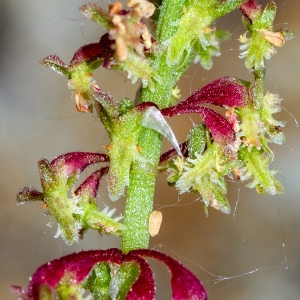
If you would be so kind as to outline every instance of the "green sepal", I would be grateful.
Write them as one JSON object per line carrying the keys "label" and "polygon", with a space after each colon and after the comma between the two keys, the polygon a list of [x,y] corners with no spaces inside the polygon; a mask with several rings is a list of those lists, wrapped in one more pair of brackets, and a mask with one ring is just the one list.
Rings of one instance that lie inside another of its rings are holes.
{"label": "green sepal", "polygon": [[117,111],[117,107],[115,99],[108,93],[99,90],[98,92],[94,94],[94,100],[95,98],[94,104],[97,114],[105,128],[110,138],[112,133],[114,129],[114,125],[116,121]]}
{"label": "green sepal", "polygon": [[202,200],[206,207],[210,206],[224,213],[229,214],[230,212],[230,206],[227,199],[225,195],[227,191],[225,180],[221,177],[219,178],[219,182],[217,183],[212,182],[211,178],[207,175],[203,177],[202,177],[199,183],[195,184],[194,188],[197,190],[202,197]]}
{"label": "green sepal", "polygon": [[247,170],[243,170],[244,175],[240,178],[243,180],[252,179],[254,180],[249,184],[247,186],[251,188],[256,187],[257,193],[268,193],[272,195],[283,193],[284,189],[282,185],[274,176],[277,172],[269,170],[270,158],[263,150],[259,150],[255,147],[252,147],[250,151],[247,147],[239,148],[239,159],[242,160]]}
{"label": "green sepal", "polygon": [[128,112],[129,110],[133,109],[134,106],[132,100],[129,98],[123,98],[120,103],[119,105],[118,112],[119,116],[121,116]]}
{"label": "green sepal", "polygon": [[94,80],[91,73],[90,74],[90,69],[88,65],[84,62],[73,67],[70,71],[70,79],[69,84],[68,84],[70,89],[74,90],[74,95],[79,97],[81,102],[88,104],[86,105],[91,105],[92,103],[93,95],[94,93],[92,89],[93,82]]}
{"label": "green sepal", "polygon": [[241,128],[242,132],[241,134],[243,138],[243,141],[247,146],[252,147],[254,146],[260,149],[261,145],[260,139],[263,134],[263,130],[260,111],[256,110],[249,105],[248,106],[236,109],[236,112],[241,119]]}
{"label": "green sepal", "polygon": [[68,179],[64,177],[55,177],[52,173],[49,163],[46,159],[39,160],[39,169],[40,173],[41,181],[43,188],[44,202],[47,206],[47,208],[52,219],[55,219],[58,223],[58,230],[56,236],[61,235],[67,244],[71,244],[75,241],[78,241],[78,231],[81,227],[72,214],[78,210],[75,201],[71,201],[68,197],[68,192],[71,186],[74,182],[78,174],[75,174]]}
{"label": "green sepal", "polygon": [[39,290],[39,299],[44,300],[51,300],[53,299],[52,295],[52,291],[50,287],[46,284],[42,284]]}
{"label": "green sepal", "polygon": [[261,118],[264,123],[266,128],[266,132],[268,135],[271,141],[277,144],[283,144],[285,140],[284,135],[284,134],[281,130],[281,128],[285,126],[285,122],[280,121],[276,120],[273,116],[274,113],[277,113],[281,111],[281,108],[280,103],[282,99],[279,98],[279,95],[275,95],[268,92],[267,92],[262,102]]}
{"label": "green sepal", "polygon": [[66,76],[69,78],[70,76],[69,68],[68,67],[58,56],[54,54],[47,57],[40,61],[41,64],[57,72],[58,74]]}
{"label": "green sepal", "polygon": [[79,8],[79,9],[83,14],[86,18],[97,23],[100,26],[107,30],[108,30],[113,27],[113,25],[111,21],[111,16],[98,5],[94,3],[87,3]]}
{"label": "green sepal", "polygon": [[188,145],[188,149],[189,157],[193,159],[197,158],[196,157],[196,153],[202,154],[206,146],[206,140],[207,142],[206,135],[206,130],[204,125],[200,124],[196,124],[192,129],[190,129],[187,139]]}
{"label": "green sepal", "polygon": [[174,185],[180,177],[181,175],[181,170],[179,170],[180,168],[176,162],[176,160],[172,160],[163,164],[162,167],[163,170],[166,170],[166,179],[169,185]]}
{"label": "green sepal", "polygon": [[104,262],[97,264],[93,269],[92,274],[83,282],[82,287],[85,289],[89,290],[93,295],[95,300],[111,300],[111,298],[109,294],[109,288],[111,279],[109,263],[105,262]]}
{"label": "green sepal", "polygon": [[100,234],[103,233],[118,235],[122,234],[122,232],[126,229],[124,225],[118,222],[122,217],[122,216],[117,217],[112,219],[112,216],[116,209],[109,210],[107,206],[103,211],[99,211],[96,201],[91,197],[87,201],[82,198],[78,206],[82,211],[80,214],[76,215],[76,219],[80,222],[82,228],[80,232],[82,238],[85,231],[89,229],[97,230]]}
{"label": "green sepal", "polygon": [[111,136],[111,142],[107,149],[107,154],[110,158],[110,166],[108,174],[108,190],[110,199],[114,201],[120,198],[124,191],[125,187],[129,185],[129,176],[131,165],[133,162],[139,159],[138,141],[139,135],[142,129],[140,122],[142,114],[133,109],[118,118],[118,120],[115,124]]}
{"label": "green sepal", "polygon": [[41,181],[42,187],[43,189],[48,188],[49,188],[49,185],[51,185],[53,181],[53,175],[50,164],[47,159],[40,159],[38,163],[39,173]]}
{"label": "green sepal", "polygon": [[240,50],[245,50],[245,51],[241,53],[239,57],[242,58],[246,57],[245,64],[246,68],[249,69],[255,68],[256,69],[264,68],[265,64],[263,59],[270,59],[271,57],[276,51],[274,47],[271,43],[266,40],[262,32],[260,31],[252,31],[252,33],[251,37],[247,43],[240,46]]}
{"label": "green sepal", "polygon": [[[112,277],[111,286],[111,295],[112,299],[116,299],[125,300],[127,294],[134,283],[137,279],[140,273],[140,269],[137,263],[131,262],[126,262],[122,264],[121,264],[117,271],[117,275],[116,277]],[[113,289],[113,285],[117,286],[116,287],[115,292],[118,292],[116,293],[112,293]],[[114,298],[113,296],[118,296]]]}
{"label": "green sepal", "polygon": [[157,73],[154,69],[150,64],[150,60],[144,58],[135,53],[133,50],[129,50],[128,57],[125,62],[118,62],[110,67],[113,69],[116,69],[128,72],[128,78],[133,82],[131,83],[136,83],[137,79],[141,77],[143,88],[149,87],[149,88],[153,93],[155,89],[155,84],[153,80],[157,82],[157,83],[161,83],[161,79]]}
{"label": "green sepal", "polygon": [[[72,276],[72,273],[65,273],[59,282],[59,283],[56,289],[58,299],[65,300],[69,299],[84,300],[88,298],[83,297],[84,292],[85,292],[80,283],[76,283],[76,280],[74,280],[74,276]],[[39,299],[43,299],[45,298],[41,298]]]}
{"label": "green sepal", "polygon": [[[265,27],[272,26],[276,15],[277,8],[275,2],[272,1],[268,3],[267,4],[262,14],[260,19],[257,20],[261,27]],[[253,21],[256,23],[256,20]]]}
{"label": "green sepal", "polygon": [[220,47],[219,43],[224,40],[228,39],[230,37],[230,33],[228,31],[222,30],[212,30],[209,34],[205,34],[205,38],[209,43],[209,45],[205,48],[204,49],[199,40],[197,40],[194,46],[194,50],[196,55],[194,62],[195,63],[200,62],[202,67],[207,70],[211,69],[213,65],[212,57],[215,56],[219,56],[221,55],[220,51]]}
{"label": "green sepal", "polygon": [[178,64],[182,59],[183,55],[185,51],[187,52],[186,57],[191,52],[192,48],[198,38],[204,50],[209,45],[207,40],[205,39],[204,32],[205,27],[208,27],[214,20],[213,16],[211,15],[212,11],[210,6],[216,2],[215,0],[210,0],[208,1],[194,2],[186,8],[178,22],[178,28],[176,32],[170,40],[169,45],[167,52],[167,63],[170,65]]}
{"label": "green sepal", "polygon": [[137,263],[131,262],[126,262],[120,265],[111,263],[101,263],[96,266],[93,270],[92,274],[85,281],[82,286],[86,289],[90,290],[93,293],[95,300],[104,300],[115,299],[122,300],[126,299],[126,296],[132,286],[137,279],[140,273],[140,269]]}

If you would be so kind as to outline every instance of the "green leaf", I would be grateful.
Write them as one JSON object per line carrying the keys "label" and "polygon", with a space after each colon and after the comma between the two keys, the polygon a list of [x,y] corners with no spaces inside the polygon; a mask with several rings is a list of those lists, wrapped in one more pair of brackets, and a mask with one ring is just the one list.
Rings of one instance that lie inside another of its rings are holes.
{"label": "green leaf", "polygon": [[63,75],[69,77],[70,75],[69,69],[67,65],[56,55],[55,54],[47,57],[40,61],[41,64],[57,72],[58,74]]}
{"label": "green leaf", "polygon": [[108,188],[109,196],[112,201],[118,200],[124,192],[125,187],[129,185],[129,177],[131,164],[139,159],[138,139],[142,128],[140,124],[141,114],[135,110],[132,110],[121,116],[115,124],[111,136],[111,142],[107,149],[107,154],[110,158],[110,166],[108,174]]}

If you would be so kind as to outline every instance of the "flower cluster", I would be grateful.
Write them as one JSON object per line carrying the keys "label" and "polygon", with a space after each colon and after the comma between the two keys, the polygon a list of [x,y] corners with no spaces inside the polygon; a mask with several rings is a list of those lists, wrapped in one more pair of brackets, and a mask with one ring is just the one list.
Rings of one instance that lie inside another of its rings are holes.
{"label": "flower cluster", "polygon": [[277,31],[273,31],[273,24],[275,17],[277,8],[275,3],[272,1],[264,8],[254,0],[250,0],[241,7],[241,9],[248,21],[243,21],[251,36],[251,37],[247,39],[247,33],[241,36],[239,40],[242,44],[239,49],[243,51],[240,55],[240,58],[246,58],[245,64],[248,69],[256,68],[257,69],[265,67],[265,59],[270,59],[272,55],[276,53],[275,47],[280,47],[284,45],[285,41],[293,38],[292,34],[286,27]]}
{"label": "flower cluster", "polygon": [[[41,201],[41,206],[51,218],[49,223],[58,222],[57,236],[61,235],[67,244],[79,241],[87,230],[92,229],[102,233],[121,235],[121,249],[84,251],[59,258],[40,267],[32,277],[27,291],[15,285],[11,290],[22,300],[52,299],[54,293],[61,299],[84,299],[85,290],[89,290],[96,299],[155,299],[155,287],[152,270],[144,258],[154,258],[166,264],[172,274],[171,283],[173,300],[204,300],[208,298],[200,281],[189,271],[179,263],[163,253],[147,249],[150,237],[157,235],[162,221],[161,212],[153,210],[153,203],[155,180],[158,172],[166,172],[168,183],[174,185],[182,193],[188,192],[199,193],[206,215],[210,206],[224,213],[230,213],[230,204],[226,197],[226,176],[242,181],[251,180],[248,186],[256,189],[258,193],[268,193],[272,195],[283,192],[283,187],[274,176],[276,172],[268,169],[274,157],[268,143],[282,144],[284,140],[282,129],[285,123],[274,119],[273,114],[280,112],[280,97],[264,90],[265,60],[275,53],[275,47],[280,47],[292,36],[286,28],[275,33],[273,29],[276,7],[272,1],[264,9],[254,0],[226,0],[172,1],[164,0],[161,7],[155,35],[150,33],[145,20],[153,15],[156,6],[144,0],[129,0],[125,10],[120,2],[111,3],[107,12],[98,5],[90,2],[79,9],[88,19],[95,22],[107,31],[97,42],[85,45],[76,51],[69,64],[65,64],[57,55],[51,55],[42,60],[42,64],[67,77],[69,87],[72,91],[77,110],[81,112],[91,112],[95,110],[110,139],[104,153],[72,152],[61,155],[50,161],[43,159],[38,162],[42,192],[30,186],[21,189],[17,196],[17,203]],[[242,52],[240,56],[246,58],[246,67],[253,73],[254,82],[248,82],[232,77],[220,78],[197,90],[184,100],[176,103],[180,95],[176,83],[192,61],[199,61],[206,70],[212,67],[212,56],[219,55],[219,42],[229,36],[226,32],[209,28],[215,19],[239,7],[247,19],[244,23],[251,37],[243,34],[240,38]],[[133,83],[139,78],[142,84],[135,99],[123,98],[120,102],[99,87],[93,77],[93,72],[101,66],[106,69],[126,70]],[[124,219],[121,224],[122,215],[113,218],[115,209],[110,210],[108,206],[99,211],[96,201],[97,193],[101,178],[106,174],[109,199],[115,201],[126,195]],[[191,127],[185,142],[179,144],[168,122],[170,118],[183,114],[198,114],[203,121]],[[88,176],[80,185],[76,181],[86,167],[105,164]],[[169,140],[173,148],[161,155],[162,135]],[[222,109],[223,113],[212,110],[213,105]]]}
{"label": "flower cluster", "polygon": [[41,207],[47,209],[46,214],[50,215],[51,219],[50,224],[56,220],[58,224],[57,238],[60,234],[67,244],[71,244],[83,237],[84,232],[89,229],[97,230],[100,233],[111,233],[119,235],[126,228],[122,224],[118,222],[122,217],[111,218],[116,209],[110,210],[106,206],[103,211],[99,211],[95,200],[101,177],[108,172],[108,167],[104,167],[94,172],[73,192],[72,189],[79,175],[86,167],[91,165],[110,161],[106,154],[82,152],[74,152],[62,155],[49,162],[45,159],[41,159],[38,164],[39,166],[40,178],[43,192],[39,192],[32,187],[26,187],[20,190],[17,196],[18,203],[23,203],[30,202],[35,200],[42,201]]}
{"label": "flower cluster", "polygon": [[187,300],[191,299],[202,300],[206,300],[207,298],[205,290],[202,284],[193,274],[177,261],[165,254],[158,251],[146,249],[132,250],[128,254],[124,254],[118,249],[113,248],[106,250],[96,250],[84,251],[65,256],[47,263],[38,268],[32,277],[27,291],[18,286],[12,286],[11,291],[22,300],[28,300],[51,299],[53,292],[56,291],[59,299],[83,299],[84,288],[88,289],[94,293],[96,299],[101,299],[105,298],[109,295],[110,299],[121,299],[132,300],[136,299],[155,300],[155,284],[152,270],[144,257],[152,258],[164,263],[168,268],[172,276],[171,280],[172,296],[174,300]]}
{"label": "flower cluster", "polygon": [[60,74],[67,76],[69,88],[73,90],[73,94],[77,110],[81,112],[87,112],[92,110],[93,96],[93,89],[96,83],[93,78],[92,72],[102,65],[105,69],[116,69],[128,71],[128,76],[134,84],[138,78],[142,78],[143,86],[153,85],[152,80],[160,81],[159,77],[149,63],[148,57],[151,52],[155,51],[155,41],[141,18],[149,18],[153,13],[155,9],[154,5],[146,1],[135,1],[133,0],[128,2],[129,10],[122,10],[122,4],[118,2],[113,3],[110,7],[109,12],[104,11],[101,7],[93,3],[89,3],[82,6],[80,10],[87,18],[97,23],[109,32],[104,34],[97,43],[87,44],[76,51],[68,66],[55,54],[45,58],[40,62],[45,66],[51,68]]}

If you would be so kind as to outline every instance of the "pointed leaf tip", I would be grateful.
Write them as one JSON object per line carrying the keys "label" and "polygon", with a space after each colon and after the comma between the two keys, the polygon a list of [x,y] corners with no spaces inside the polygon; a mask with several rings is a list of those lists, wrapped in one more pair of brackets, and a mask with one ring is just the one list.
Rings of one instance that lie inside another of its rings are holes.
{"label": "pointed leaf tip", "polygon": [[106,174],[107,174],[109,168],[108,167],[104,167],[94,172],[78,187],[74,193],[76,196],[79,195],[85,194],[85,193],[91,196],[96,197],[98,188],[99,186],[99,182],[102,176]]}
{"label": "pointed leaf tip", "polygon": [[69,69],[67,65],[55,54],[53,54],[41,60],[40,63],[46,67],[48,67],[55,71],[61,75],[69,76]]}
{"label": "pointed leaf tip", "polygon": [[51,165],[52,170],[57,173],[61,173],[61,175],[68,177],[72,176],[75,172],[81,172],[88,166],[92,164],[109,161],[108,156],[102,153],[84,152],[71,152],[59,156],[52,160]]}
{"label": "pointed leaf tip", "polygon": [[101,43],[92,43],[83,46],[76,51],[69,65],[71,67],[73,67],[80,64],[85,62],[89,63],[92,61],[102,58],[102,48],[100,44]]}

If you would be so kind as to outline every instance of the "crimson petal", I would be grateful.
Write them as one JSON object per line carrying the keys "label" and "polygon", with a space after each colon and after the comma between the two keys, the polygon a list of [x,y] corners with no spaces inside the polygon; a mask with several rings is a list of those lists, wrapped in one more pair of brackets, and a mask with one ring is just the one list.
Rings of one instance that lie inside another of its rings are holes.
{"label": "crimson petal", "polygon": [[234,131],[230,123],[223,116],[216,112],[210,109],[203,107],[201,107],[201,112],[199,112],[202,116],[204,120],[204,121],[212,135],[214,140],[215,140],[220,143],[232,142],[233,141],[235,136]]}
{"label": "crimson petal", "polygon": [[171,281],[172,295],[174,300],[206,300],[207,298],[206,292],[202,284],[193,273],[192,273],[181,264],[172,258],[165,254],[158,251],[147,249],[141,249],[139,250],[134,250],[130,251],[128,255],[140,256],[144,256],[156,259],[166,264],[172,274]]}
{"label": "crimson petal", "polygon": [[249,0],[244,4],[242,5],[240,9],[246,17],[250,19],[251,20],[255,19],[255,18],[260,12],[262,8],[262,5],[258,4],[257,1],[253,0]]}
{"label": "crimson petal", "polygon": [[140,274],[138,278],[131,288],[129,292],[127,293],[126,300],[141,300],[139,299],[148,300],[154,300],[155,298],[155,286],[153,274],[151,269],[149,265],[142,257],[138,256],[131,252],[130,252],[124,257],[124,262],[128,261],[133,261],[137,263],[139,265],[140,269]]}
{"label": "crimson petal", "polygon": [[234,140],[234,131],[230,123],[223,116],[216,112],[206,107],[182,106],[176,105],[178,106],[163,109],[161,112],[163,115],[168,117],[174,115],[174,108],[176,108],[176,114],[180,115],[181,114],[199,113],[203,117],[204,121],[211,133],[213,137],[213,139],[221,143],[230,142]]}
{"label": "crimson petal", "polygon": [[83,251],[78,253],[74,253],[60,258],[52,261],[41,266],[37,270],[32,277],[32,279],[29,285],[28,292],[29,297],[33,300],[39,300],[39,291],[42,285],[47,284],[51,289],[55,289],[61,279],[66,272],[72,273],[75,277],[74,279],[79,283],[84,280],[95,264],[102,262],[110,262],[120,264],[122,263],[122,252],[118,249],[113,248],[106,250],[97,250]]}
{"label": "crimson petal", "polygon": [[71,152],[59,156],[54,159],[50,164],[53,171],[59,174],[62,168],[64,173],[63,175],[67,177],[71,176],[77,172],[81,172],[88,166],[92,164],[103,162],[109,162],[109,157],[103,153],[83,152]]}
{"label": "crimson petal", "polygon": [[107,173],[109,169],[108,166],[94,172],[78,187],[74,193],[76,195],[80,195],[86,193],[91,196],[96,197],[98,188],[99,186],[99,181],[103,175],[107,174]]}
{"label": "crimson petal", "polygon": [[247,105],[247,98],[248,94],[247,89],[241,81],[233,77],[223,77],[212,82],[200,89],[195,91],[193,94],[184,101],[179,104],[180,105],[188,106],[192,105],[193,106],[206,103],[215,105],[220,106],[238,107]]}
{"label": "crimson petal", "polygon": [[97,43],[93,43],[85,45],[78,49],[75,53],[69,65],[69,67],[72,67],[80,64],[84,62],[88,62],[99,59],[99,58],[103,58],[102,49],[99,42]]}

